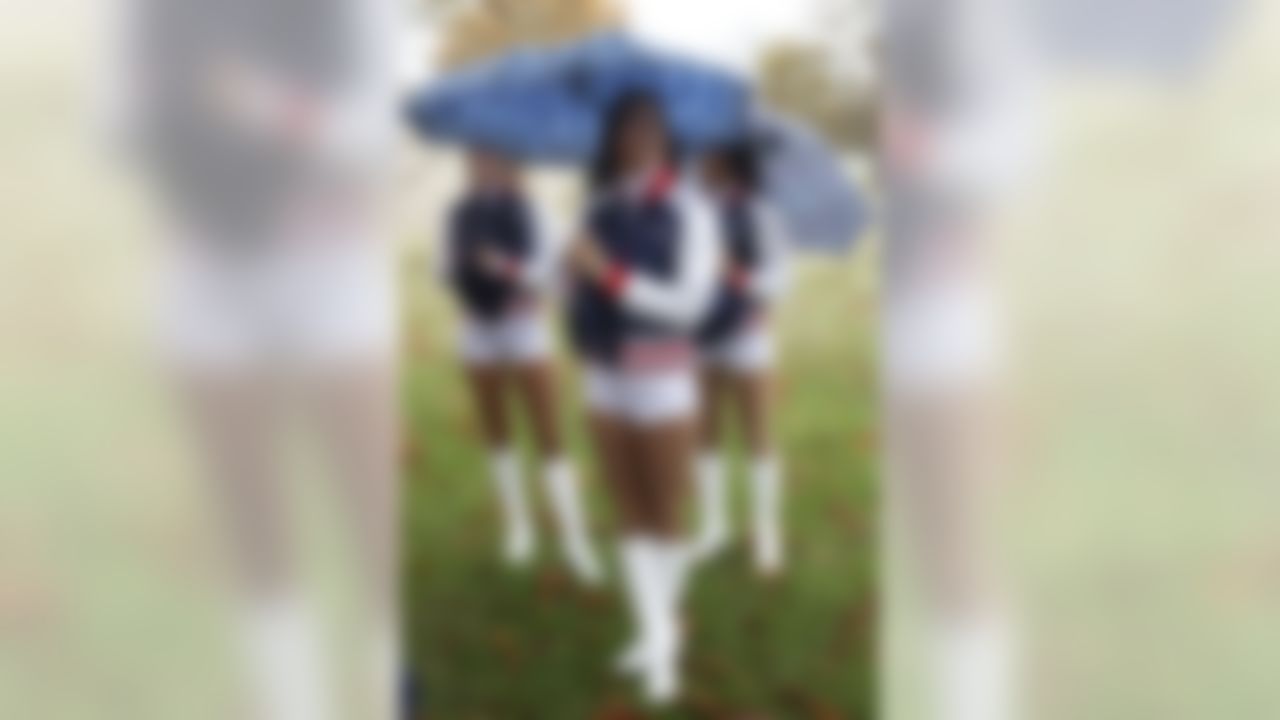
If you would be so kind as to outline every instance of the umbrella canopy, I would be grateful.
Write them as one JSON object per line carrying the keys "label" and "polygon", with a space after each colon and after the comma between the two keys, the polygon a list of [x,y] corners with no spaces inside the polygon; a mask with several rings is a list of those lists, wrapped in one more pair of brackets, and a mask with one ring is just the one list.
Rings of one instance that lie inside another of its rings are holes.
{"label": "umbrella canopy", "polygon": [[762,148],[765,192],[778,211],[795,246],[799,249],[824,252],[844,252],[853,247],[867,221],[867,208],[841,164],[839,152],[829,146],[818,134],[799,122],[775,113],[761,112],[754,119],[752,133]]}
{"label": "umbrella canopy", "polygon": [[604,115],[611,104],[625,94],[638,91],[652,94],[663,106],[679,143],[691,151],[741,135],[746,129],[751,92],[743,82],[728,72],[650,49],[619,33],[609,33],[557,48],[525,48],[462,68],[411,96],[407,110],[409,123],[424,136],[441,141],[489,147],[529,160],[581,162],[593,154],[601,134]]}

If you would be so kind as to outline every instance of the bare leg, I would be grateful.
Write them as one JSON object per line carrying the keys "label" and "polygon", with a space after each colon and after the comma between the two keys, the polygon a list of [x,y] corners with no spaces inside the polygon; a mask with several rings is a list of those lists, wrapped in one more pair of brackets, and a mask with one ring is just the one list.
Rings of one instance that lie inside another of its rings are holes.
{"label": "bare leg", "polygon": [[623,421],[597,413],[591,419],[592,434],[602,472],[611,495],[619,527],[620,543],[620,560],[624,593],[636,630],[633,638],[622,651],[616,662],[617,670],[627,673],[643,672],[649,660],[650,654],[649,637],[654,615],[654,591],[658,584],[658,570],[655,562],[654,541],[648,534],[649,519],[648,500],[642,484],[642,475],[632,428]]}
{"label": "bare leg", "polygon": [[643,673],[645,694],[652,703],[665,703],[674,698],[679,691],[679,666],[683,642],[680,618],[682,599],[692,557],[682,538],[681,511],[691,474],[697,435],[696,419],[630,429],[640,472],[637,480],[644,493],[644,533],[633,542],[633,565],[642,641],[640,669]]}
{"label": "bare leg", "polygon": [[368,640],[368,710],[372,717],[391,717],[400,659],[400,633],[398,593],[400,572],[399,491],[396,445],[398,437],[395,374],[392,363],[385,362],[324,374],[314,393],[325,446],[330,450],[351,533],[354,565],[363,572],[362,585],[367,588],[364,636]]}
{"label": "bare leg", "polygon": [[268,600],[293,591],[293,577],[286,509],[276,459],[275,446],[279,415],[277,389],[268,377],[239,373],[202,372],[184,377],[183,388],[209,484],[230,549],[239,586],[252,599]]}
{"label": "bare leg", "polygon": [[380,611],[394,614],[399,574],[399,485],[396,464],[397,420],[394,370],[387,364],[328,375],[323,379],[317,397],[325,443],[331,452],[341,491],[345,499],[360,567],[365,571],[371,600]]}
{"label": "bare leg", "polygon": [[246,664],[261,709],[271,717],[326,718],[327,707],[321,635],[323,627],[298,585],[290,540],[289,515],[279,470],[276,444],[283,401],[281,390],[267,374],[248,371],[211,372],[195,371],[185,376],[186,395],[223,528],[228,537],[242,596],[238,632]]}
{"label": "bare leg", "polygon": [[769,371],[761,371],[757,373],[738,375],[733,382],[735,394],[738,402],[743,435],[751,456],[756,458],[772,455],[775,451],[773,427],[775,408],[775,379]]}
{"label": "bare leg", "polygon": [[557,385],[554,370],[549,361],[518,366],[514,371],[515,377],[531,423],[534,439],[540,454],[545,461],[560,457],[563,453],[563,439],[556,393]]}
{"label": "bare leg", "polygon": [[682,507],[689,488],[694,457],[696,427],[693,421],[677,421],[657,426],[630,429],[642,475],[636,481],[644,498],[644,531],[648,534],[670,540],[680,539],[682,532]]}
{"label": "bare leg", "polygon": [[568,458],[564,455],[553,368],[549,362],[520,365],[515,371],[515,376],[530,418],[534,436],[543,462],[544,488],[557,524],[565,560],[580,580],[589,585],[598,584],[603,578],[603,570],[591,544],[587,516],[582,505],[578,479]]}
{"label": "bare leg", "polygon": [[720,453],[722,441],[722,431],[721,414],[723,405],[727,397],[729,378],[723,371],[713,367],[708,367],[703,370],[701,377],[702,404],[699,415],[699,431],[701,447],[704,452]]}
{"label": "bare leg", "polygon": [[504,397],[507,374],[502,367],[491,365],[474,365],[467,368],[467,373],[480,430],[487,447],[491,450],[505,450],[511,446],[512,434]]}
{"label": "bare leg", "polygon": [[509,372],[500,366],[474,365],[467,369],[481,431],[488,449],[491,480],[497,494],[503,518],[504,531],[503,552],[508,563],[515,566],[524,565],[532,559],[535,548],[534,526],[516,451],[513,446],[513,437],[505,402]]}
{"label": "bare leg", "polygon": [[642,532],[644,525],[643,498],[636,493],[637,484],[632,477],[635,467],[626,427],[616,419],[597,413],[590,417],[592,437],[600,472],[610,492],[622,534],[627,535]]}
{"label": "bare leg", "polygon": [[722,414],[727,396],[729,379],[723,371],[713,367],[704,369],[701,381],[703,398],[699,419],[699,432],[701,448],[697,461],[696,481],[699,501],[700,516],[695,538],[696,553],[703,559],[713,556],[727,544],[730,534],[729,507],[725,467],[722,451]]}
{"label": "bare leg", "polygon": [[758,373],[739,375],[734,382],[744,437],[750,453],[750,478],[751,482],[754,550],[755,563],[759,572],[767,576],[779,574],[784,564],[783,493],[783,483],[781,463],[776,453],[772,428],[774,409],[774,379],[766,370]]}

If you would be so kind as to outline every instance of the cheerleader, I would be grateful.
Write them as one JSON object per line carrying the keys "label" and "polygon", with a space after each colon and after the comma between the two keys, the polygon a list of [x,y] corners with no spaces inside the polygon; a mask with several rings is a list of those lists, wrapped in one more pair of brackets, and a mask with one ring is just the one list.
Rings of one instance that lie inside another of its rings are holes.
{"label": "cheerleader", "polygon": [[749,463],[753,525],[753,554],[757,570],[766,576],[780,572],[783,562],[781,511],[782,472],[772,433],[774,344],[766,313],[784,291],[787,279],[785,241],[777,218],[759,194],[760,170],[756,149],[747,142],[730,144],[706,156],[701,167],[702,181],[716,202],[720,217],[719,231],[727,256],[726,269],[715,306],[699,334],[703,352],[701,439],[702,448],[697,467],[697,480],[702,510],[696,545],[700,556],[708,557],[723,547],[730,535],[724,459],[721,452],[722,420],[726,410],[738,417],[750,456]]}
{"label": "cheerleader", "polygon": [[535,552],[535,529],[514,442],[507,406],[512,395],[520,398],[528,412],[536,445],[543,463],[544,488],[558,526],[563,555],[570,568],[584,583],[597,584],[603,575],[591,542],[575,473],[565,454],[558,413],[550,337],[538,307],[539,294],[548,286],[558,260],[545,224],[523,194],[517,167],[508,159],[494,152],[475,150],[468,156],[468,190],[452,209],[440,266],[463,314],[460,349],[489,456],[489,467],[505,527],[504,556],[513,565],[525,565]]}
{"label": "cheerleader", "polygon": [[682,636],[678,614],[691,557],[679,528],[680,505],[691,477],[696,445],[698,390],[693,334],[713,298],[720,267],[720,248],[710,207],[678,178],[673,141],[662,108],[646,95],[630,95],[618,101],[612,109],[592,174],[593,201],[582,235],[570,255],[578,278],[569,309],[574,344],[585,365],[586,396],[595,446],[615,500],[623,533],[620,548],[623,585],[638,634],[619,660],[619,669],[640,676],[645,696],[653,703],[669,702],[678,692]]}

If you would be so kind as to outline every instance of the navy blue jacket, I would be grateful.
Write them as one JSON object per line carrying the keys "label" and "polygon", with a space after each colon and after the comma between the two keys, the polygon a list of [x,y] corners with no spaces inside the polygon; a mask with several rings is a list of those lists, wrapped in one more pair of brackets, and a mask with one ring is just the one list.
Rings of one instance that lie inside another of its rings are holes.
{"label": "navy blue jacket", "polygon": [[466,314],[484,321],[499,318],[524,292],[514,279],[494,277],[479,267],[476,260],[480,249],[489,247],[522,264],[535,253],[537,240],[531,210],[520,196],[512,194],[497,196],[466,196],[456,204],[450,216],[448,234],[450,266],[446,270],[457,301]]}
{"label": "navy blue jacket", "polygon": [[[604,198],[596,204],[588,220],[589,229],[609,259],[622,266],[658,278],[672,278],[678,271],[677,264],[682,237],[681,216],[671,198],[640,202],[629,201],[619,196]],[[580,279],[575,284],[569,302],[569,325],[574,348],[583,357],[606,364],[616,363],[628,340],[678,338],[683,332],[646,318],[640,317],[623,306],[619,300],[595,284]]]}
{"label": "navy blue jacket", "polygon": [[[751,273],[758,269],[763,259],[759,230],[751,203],[744,200],[731,200],[721,205],[720,222],[726,253],[726,258],[730,265]],[[713,344],[733,335],[747,323],[759,309],[759,302],[741,289],[734,287],[727,279],[722,284],[712,309],[706,321],[699,329],[698,338],[702,344]]]}

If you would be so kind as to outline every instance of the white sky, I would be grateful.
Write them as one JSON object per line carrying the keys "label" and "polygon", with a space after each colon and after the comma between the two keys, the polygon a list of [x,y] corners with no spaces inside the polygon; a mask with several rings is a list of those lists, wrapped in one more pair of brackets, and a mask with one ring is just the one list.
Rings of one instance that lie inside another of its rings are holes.
{"label": "white sky", "polygon": [[633,31],[649,40],[724,64],[744,73],[752,70],[763,47],[779,39],[814,38],[820,31],[819,3],[814,0],[622,0]]}

